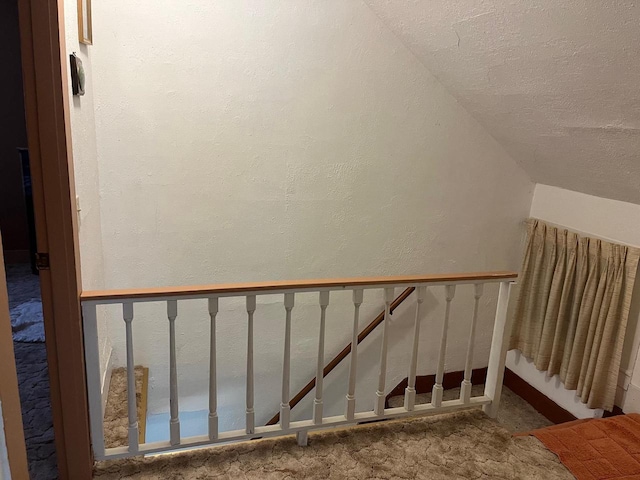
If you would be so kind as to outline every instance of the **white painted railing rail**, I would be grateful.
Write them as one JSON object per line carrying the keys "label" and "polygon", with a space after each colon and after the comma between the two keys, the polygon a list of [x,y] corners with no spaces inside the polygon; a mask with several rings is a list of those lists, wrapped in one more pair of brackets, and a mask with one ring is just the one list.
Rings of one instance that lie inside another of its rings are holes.
{"label": "white painted railing rail", "polygon": [[[513,272],[484,272],[462,274],[359,278],[282,282],[211,285],[203,286],[82,292],[81,296],[84,330],[86,369],[93,453],[96,459],[112,459],[253,438],[297,434],[299,444],[306,443],[307,432],[315,429],[389,418],[451,411],[480,405],[491,417],[496,415],[500,399],[507,345],[507,310],[510,287],[518,276]],[[133,325],[137,302],[166,302],[168,323],[170,379],[170,436],[169,441],[139,444],[137,409],[135,404],[134,351]],[[207,299],[210,323],[209,398],[208,435],[181,437],[178,403],[179,389],[176,353],[175,321],[179,318],[180,300]],[[216,358],[217,352],[216,321],[219,314],[218,299],[223,297],[245,297],[247,315],[246,422],[244,430],[218,431]],[[122,305],[122,319],[125,323],[127,368],[129,446],[105,449],[101,393],[97,319],[97,307],[106,304]],[[283,314],[285,321],[282,383],[279,425],[256,426],[254,412],[253,320],[257,296],[283,294]],[[312,418],[308,420],[290,421],[291,325],[296,293],[317,292],[319,329],[315,392]],[[353,340],[344,410],[344,415],[325,417],[323,407],[323,375],[326,317],[332,291],[353,291]],[[414,287],[416,301],[415,322],[404,407],[385,408],[386,382],[390,308],[396,287]],[[377,389],[369,411],[356,412],[357,346],[359,314],[364,290],[380,289],[384,291],[385,315],[382,327]],[[470,320],[464,378],[459,400],[442,401],[442,389],[451,307],[458,285],[475,285],[473,316]],[[428,288],[436,295],[444,293],[446,308],[441,324],[433,330],[440,330],[440,348],[431,404],[415,405],[415,395],[421,316]],[[475,397],[471,396],[471,372],[480,300],[485,283],[499,283],[500,287],[484,395]],[[437,292],[443,286],[444,292]]]}

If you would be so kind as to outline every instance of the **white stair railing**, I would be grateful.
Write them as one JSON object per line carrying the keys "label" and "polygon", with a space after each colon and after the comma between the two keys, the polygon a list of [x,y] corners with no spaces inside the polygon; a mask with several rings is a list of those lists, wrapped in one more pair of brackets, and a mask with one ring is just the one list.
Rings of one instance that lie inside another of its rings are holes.
{"label": "white stair railing", "polygon": [[[518,276],[512,272],[486,272],[481,273],[342,279],[263,283],[213,285],[208,286],[85,292],[81,296],[84,328],[85,356],[93,453],[96,459],[113,459],[225,442],[248,440],[257,436],[264,437],[297,434],[298,444],[305,444],[308,430],[389,418],[445,412],[472,407],[482,407],[487,414],[493,417],[497,415],[503,378],[507,344],[507,310],[510,287]],[[166,301],[169,324],[170,403],[170,441],[139,444],[134,371],[133,328],[135,305],[140,303]],[[207,299],[210,319],[209,400],[208,434],[183,438],[180,433],[175,325],[180,300]],[[220,432],[218,427],[216,370],[217,354],[216,320],[219,315],[218,299],[224,297],[245,297],[248,324],[246,383],[246,423],[244,429]],[[126,328],[129,446],[105,449],[98,349],[97,307],[106,304],[121,304]],[[254,409],[253,321],[257,296],[283,294],[285,321],[280,421],[277,425],[256,426]],[[291,331],[295,294],[317,292],[320,311],[315,393],[312,419],[295,421],[290,420]],[[352,290],[354,307],[352,348],[344,414],[336,416],[323,416],[323,376],[326,318],[331,291]],[[385,408],[388,345],[390,329],[390,309],[396,287],[415,287],[416,299],[415,325],[404,406],[395,408]],[[385,312],[383,324],[377,388],[371,410],[356,412],[357,348],[359,313],[363,298],[363,290],[382,289],[384,293]],[[454,296],[458,285],[475,285],[475,300],[460,398],[443,402],[442,393],[448,330]],[[426,300],[427,287],[432,290],[439,286],[445,289],[446,309],[441,328],[440,349],[431,403],[415,405],[415,394],[422,303]],[[480,298],[486,283],[499,283],[500,287],[484,395],[475,397],[471,396],[471,371]]]}

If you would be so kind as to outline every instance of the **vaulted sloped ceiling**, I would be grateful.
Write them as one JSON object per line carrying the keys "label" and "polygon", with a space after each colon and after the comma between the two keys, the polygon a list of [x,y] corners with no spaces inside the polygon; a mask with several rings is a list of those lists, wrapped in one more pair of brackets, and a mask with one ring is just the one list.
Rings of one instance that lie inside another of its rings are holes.
{"label": "vaulted sloped ceiling", "polygon": [[529,174],[533,181],[608,198],[640,204],[640,2],[611,0],[501,0],[364,0],[374,12],[464,106],[504,147]]}

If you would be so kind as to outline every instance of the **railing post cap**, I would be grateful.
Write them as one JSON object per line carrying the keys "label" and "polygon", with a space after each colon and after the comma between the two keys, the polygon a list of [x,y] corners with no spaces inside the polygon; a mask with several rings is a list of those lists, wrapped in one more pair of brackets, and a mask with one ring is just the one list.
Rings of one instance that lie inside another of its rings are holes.
{"label": "railing post cap", "polygon": [[427,287],[425,286],[418,286],[417,288],[416,286],[417,301],[421,304],[424,300],[426,295]]}
{"label": "railing post cap", "polygon": [[329,290],[319,291],[319,298],[320,304],[323,308],[324,307],[328,306],[329,302],[330,294]]}
{"label": "railing post cap", "polygon": [[456,285],[446,285],[445,288],[446,295],[446,299],[448,302],[452,301],[455,295],[456,289]]}
{"label": "railing post cap", "polygon": [[353,303],[359,305],[363,303],[363,289],[354,289],[353,292]]}
{"label": "railing post cap", "polygon": [[286,309],[292,309],[294,306],[294,301],[295,297],[294,293],[285,293],[284,296],[284,304]]}
{"label": "railing post cap", "polygon": [[393,302],[395,294],[395,288],[391,287],[387,288],[385,288],[385,303],[389,304]]}
{"label": "railing post cap", "polygon": [[167,303],[167,314],[170,319],[174,319],[177,315],[177,301],[175,300],[168,300]]}
{"label": "railing post cap", "polygon": [[217,314],[219,310],[219,301],[218,297],[209,297],[208,300],[208,309],[210,314]]}
{"label": "railing post cap", "polygon": [[254,312],[256,309],[256,295],[247,295],[246,298],[246,308],[248,312]]}
{"label": "railing post cap", "polygon": [[133,318],[133,303],[131,302],[124,302],[123,305],[123,317],[125,321],[131,321]]}

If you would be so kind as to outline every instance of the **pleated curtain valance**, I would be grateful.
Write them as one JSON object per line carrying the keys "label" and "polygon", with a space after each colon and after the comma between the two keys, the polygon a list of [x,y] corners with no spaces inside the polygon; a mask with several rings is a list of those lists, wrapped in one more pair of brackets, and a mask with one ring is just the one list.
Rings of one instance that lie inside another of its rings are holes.
{"label": "pleated curtain valance", "polygon": [[612,410],[616,389],[627,322],[640,253],[638,249],[587,237],[531,219],[528,223],[528,236],[510,344],[510,349],[517,349],[533,361],[537,369],[552,375],[558,374],[568,390],[576,390],[577,394],[588,407]]}

